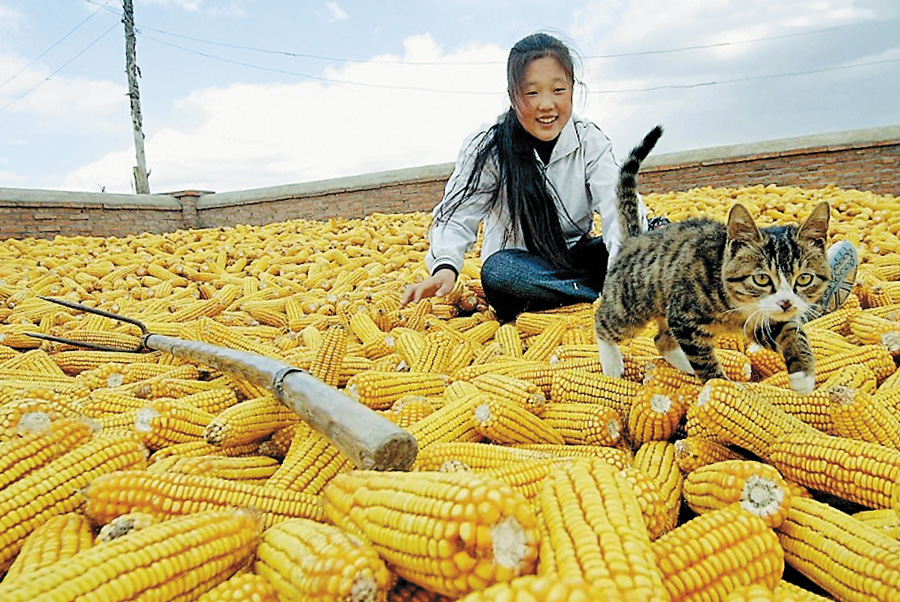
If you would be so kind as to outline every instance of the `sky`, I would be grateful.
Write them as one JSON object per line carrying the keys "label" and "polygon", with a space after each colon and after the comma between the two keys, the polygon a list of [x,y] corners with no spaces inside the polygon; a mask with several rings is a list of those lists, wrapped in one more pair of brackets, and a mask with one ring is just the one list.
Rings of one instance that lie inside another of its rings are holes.
{"label": "sky", "polygon": [[[581,60],[574,112],[599,124],[621,157],[656,123],[666,129],[656,154],[900,124],[900,2],[893,0],[387,0],[133,0],[142,125],[151,193],[196,190],[222,192],[301,183],[454,161],[466,135],[508,109],[504,64],[511,45],[537,30],[551,33],[567,43]],[[135,147],[125,67],[125,39],[120,0],[0,0],[0,187],[118,193],[134,191]]]}

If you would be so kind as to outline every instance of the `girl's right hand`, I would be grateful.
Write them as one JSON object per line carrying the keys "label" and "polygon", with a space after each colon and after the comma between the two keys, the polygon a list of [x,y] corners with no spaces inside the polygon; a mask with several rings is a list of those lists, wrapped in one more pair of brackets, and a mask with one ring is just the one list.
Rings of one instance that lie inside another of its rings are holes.
{"label": "girl's right hand", "polygon": [[454,271],[450,269],[442,269],[423,281],[419,283],[407,286],[401,298],[401,307],[405,307],[408,303],[418,301],[424,298],[436,296],[442,296],[451,292],[456,280],[456,275]]}

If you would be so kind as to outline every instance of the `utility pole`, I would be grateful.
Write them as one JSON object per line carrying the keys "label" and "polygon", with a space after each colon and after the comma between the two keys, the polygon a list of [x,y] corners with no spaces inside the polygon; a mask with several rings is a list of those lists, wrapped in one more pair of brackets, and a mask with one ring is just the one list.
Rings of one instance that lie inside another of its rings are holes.
{"label": "utility pole", "polygon": [[126,70],[128,79],[134,140],[137,164],[134,170],[135,192],[139,194],[149,194],[149,173],[147,169],[144,148],[144,136],[142,130],[142,122],[138,81],[141,74],[136,62],[136,40],[134,29],[133,4],[132,0],[123,0],[123,21],[125,29],[126,45]]}

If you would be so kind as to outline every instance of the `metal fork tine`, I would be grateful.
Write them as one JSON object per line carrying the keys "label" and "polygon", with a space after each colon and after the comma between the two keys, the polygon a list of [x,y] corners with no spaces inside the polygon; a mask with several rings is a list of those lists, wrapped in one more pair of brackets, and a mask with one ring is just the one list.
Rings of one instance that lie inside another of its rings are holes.
{"label": "metal fork tine", "polygon": [[49,341],[61,343],[101,351],[127,352],[132,353],[140,353],[144,348],[143,344],[139,343],[138,347],[131,349],[125,349],[94,343],[76,341],[69,339],[41,333],[23,333],[28,336]]}
{"label": "metal fork tine", "polygon": [[[73,309],[79,310],[98,315],[137,326],[141,331],[143,337],[149,334],[147,328],[143,323],[136,319],[91,307],[75,302],[63,299],[42,296],[38,296],[40,299],[67,307]],[[79,342],[65,341],[71,344],[79,345]]]}

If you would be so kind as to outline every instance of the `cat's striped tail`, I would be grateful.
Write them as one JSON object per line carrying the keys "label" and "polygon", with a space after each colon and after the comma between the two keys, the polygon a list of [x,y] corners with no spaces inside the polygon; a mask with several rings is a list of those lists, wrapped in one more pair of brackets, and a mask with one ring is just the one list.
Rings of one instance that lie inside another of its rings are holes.
{"label": "cat's striped tail", "polygon": [[662,126],[656,125],[643,139],[640,144],[634,147],[620,168],[619,177],[617,187],[618,211],[622,227],[623,237],[636,236],[642,232],[638,207],[637,176],[642,162],[649,154],[662,134],[663,130]]}

